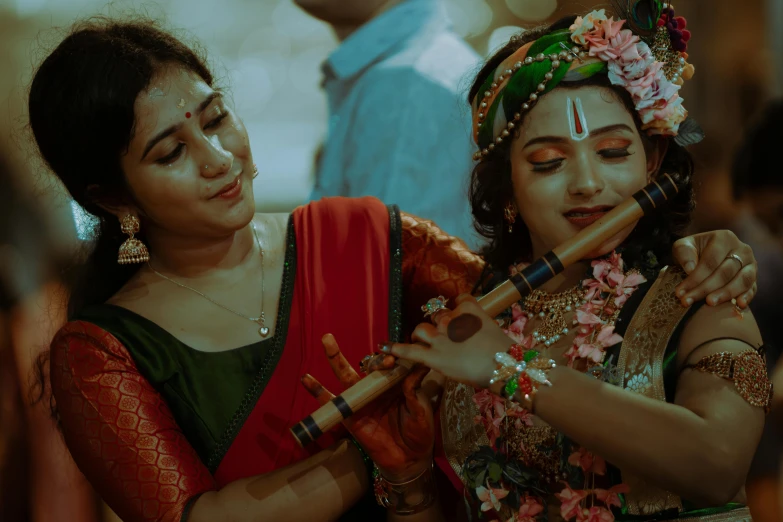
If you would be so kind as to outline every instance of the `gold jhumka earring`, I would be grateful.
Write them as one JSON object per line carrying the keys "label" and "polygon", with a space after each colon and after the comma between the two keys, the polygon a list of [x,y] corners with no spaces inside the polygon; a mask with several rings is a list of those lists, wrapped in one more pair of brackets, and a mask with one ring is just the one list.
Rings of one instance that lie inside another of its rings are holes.
{"label": "gold jhumka earring", "polygon": [[130,214],[121,219],[121,231],[130,237],[120,246],[118,257],[118,263],[123,264],[144,263],[150,260],[149,252],[146,246],[138,239],[133,236],[140,231],[140,221],[134,216]]}

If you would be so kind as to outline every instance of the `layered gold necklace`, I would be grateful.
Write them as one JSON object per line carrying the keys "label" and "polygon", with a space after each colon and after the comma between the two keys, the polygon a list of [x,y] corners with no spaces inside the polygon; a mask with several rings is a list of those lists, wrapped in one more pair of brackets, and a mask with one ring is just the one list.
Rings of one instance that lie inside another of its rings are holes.
{"label": "layered gold necklace", "polygon": [[530,317],[537,316],[541,321],[541,325],[532,333],[534,341],[542,343],[547,347],[557,342],[561,335],[568,335],[571,315],[579,306],[583,304],[586,292],[580,285],[560,293],[552,294],[539,290],[535,290],[525,298],[523,307]]}

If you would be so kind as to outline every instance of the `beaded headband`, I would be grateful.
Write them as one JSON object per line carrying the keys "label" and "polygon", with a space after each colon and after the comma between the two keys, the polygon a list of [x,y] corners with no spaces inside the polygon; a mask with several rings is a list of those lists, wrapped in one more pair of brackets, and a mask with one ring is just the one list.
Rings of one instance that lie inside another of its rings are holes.
{"label": "beaded headband", "polygon": [[[630,93],[647,135],[673,136],[680,145],[689,145],[703,140],[703,133],[684,108],[678,92],[684,81],[693,77],[694,67],[687,63],[687,43],[690,38],[684,17],[675,17],[671,5],[652,0],[638,2],[628,10],[634,30],[622,28],[627,21],[607,18],[603,9],[578,18],[570,28],[555,31],[523,46],[506,59],[486,78],[473,101],[473,137],[480,150],[474,155],[474,160],[481,160],[512,134],[522,115],[534,105],[540,97],[555,88],[562,81],[571,82],[583,80],[598,74],[607,74],[613,85],[621,85]],[[637,17],[641,3],[648,10],[646,27]]]}

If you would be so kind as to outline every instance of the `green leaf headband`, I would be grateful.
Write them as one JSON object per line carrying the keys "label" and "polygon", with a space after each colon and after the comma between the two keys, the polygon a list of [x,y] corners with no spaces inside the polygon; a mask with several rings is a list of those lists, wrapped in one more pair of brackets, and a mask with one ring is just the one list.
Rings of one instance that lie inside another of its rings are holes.
{"label": "green leaf headband", "polygon": [[667,26],[659,24],[651,47],[628,29],[621,29],[625,22],[606,18],[603,9],[578,18],[569,29],[555,31],[523,46],[502,62],[484,82],[472,104],[474,140],[480,149],[474,156],[474,160],[481,160],[489,154],[512,133],[524,112],[530,110],[540,97],[553,89],[563,81],[580,81],[598,74],[607,74],[612,84],[621,85],[630,93],[643,124],[643,130],[652,135],[677,136],[676,141],[683,145],[695,143],[704,138],[701,129],[692,120],[678,133],[681,124],[688,117],[677,92],[684,81],[692,76],[694,67],[686,63],[687,54],[672,49]]}

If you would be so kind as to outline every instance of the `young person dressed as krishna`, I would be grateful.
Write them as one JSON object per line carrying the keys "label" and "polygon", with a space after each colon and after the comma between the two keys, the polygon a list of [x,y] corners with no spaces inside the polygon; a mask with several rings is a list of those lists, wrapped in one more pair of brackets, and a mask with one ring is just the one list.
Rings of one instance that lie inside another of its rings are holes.
{"label": "young person dressed as krishna", "polygon": [[[671,244],[692,210],[692,161],[683,147],[701,138],[699,127],[689,118],[677,91],[695,70],[687,61],[688,29],[671,5],[646,0],[621,7],[620,21],[599,10],[517,36],[491,57],[471,89],[476,140],[480,148],[472,180],[472,202],[475,217],[493,239],[485,258],[497,268],[537,259],[646,185],[666,175],[678,180],[680,192],[658,216],[646,217],[608,241],[584,261],[571,266],[497,318],[489,317],[470,295],[460,296],[453,311],[437,303],[433,323],[420,324],[412,334],[418,344],[387,344],[382,351],[426,365],[448,377],[439,417],[441,433],[436,460],[482,520],[610,522],[614,520],[751,520],[744,503],[744,482],[772,394],[763,362],[762,341],[752,316],[731,305],[680,307],[674,291],[685,275],[670,260]],[[498,221],[499,205],[505,205],[507,226]]]}
{"label": "young person dressed as krishna", "polygon": [[[360,520],[435,520],[440,513],[432,485],[432,447],[435,436],[426,366],[413,371],[398,388],[353,416],[343,429],[331,431],[306,450],[299,447],[287,431],[316,406],[308,391],[323,401],[360,378],[348,361],[357,363],[381,341],[401,341],[421,319],[421,306],[435,294],[453,298],[475,287],[485,261],[432,224],[371,199],[331,198],[305,205],[289,215],[255,213],[252,180],[255,171],[246,128],[222,95],[202,57],[152,22],[100,19],[78,24],[37,69],[28,97],[31,127],[43,158],[80,205],[100,219],[84,274],[69,295],[69,320],[52,342],[50,379],[65,442],[82,472],[112,509],[126,522],[301,520],[334,520],[375,504],[362,450],[377,464],[380,481],[394,490],[394,502],[378,514],[359,513]],[[632,116],[606,86],[548,93],[521,125],[539,125],[536,151],[522,150],[520,140],[505,139],[477,168],[476,198],[486,197],[490,210],[477,206],[477,218],[495,238],[489,253],[493,266],[504,266],[567,237],[596,213],[570,207],[615,204],[663,166],[690,175],[676,160],[684,154],[662,142],[646,151]],[[718,233],[680,240],[677,259],[691,274],[680,288],[682,300],[727,302],[734,297],[743,308],[754,294],[755,266],[751,250],[730,234]],[[692,431],[679,447],[664,438],[650,441],[649,455],[660,456],[661,447],[714,480],[714,468],[681,458],[712,419],[699,420],[682,408],[671,411],[654,402],[630,403],[612,396],[606,408],[578,406],[578,425],[630,432],[608,412],[648,416],[658,423]],[[712,381],[695,381],[680,400],[701,404],[705,382],[732,408],[749,441],[760,419]],[[572,65],[588,63],[587,55],[569,63],[570,47],[557,68],[545,59],[519,69],[522,77],[554,87]],[[506,150],[513,143],[515,197],[528,229],[517,223],[507,235],[501,216],[512,186]],[[615,454],[562,421],[551,424],[618,464],[631,454],[617,438]],[[741,470],[744,456],[706,436],[716,461],[725,456]],[[693,473],[689,466],[660,466],[643,461],[639,470],[667,480],[671,469]],[[670,257],[672,245],[662,222],[654,251],[660,260]],[[616,285],[621,274],[619,257],[611,257],[606,272],[595,276]],[[631,300],[642,294],[641,275],[622,280]],[[568,179],[568,208],[554,200],[563,181]],[[705,321],[724,309],[708,307],[689,322]],[[497,424],[532,421],[521,409],[507,409],[518,416]],[[573,124],[560,129],[557,125],[567,105]],[[540,405],[542,418],[553,419],[550,406]],[[602,360],[600,343],[586,357]],[[681,342],[696,343],[696,334],[684,333]],[[558,143],[542,142],[544,135],[560,136]],[[482,144],[491,125],[485,124],[480,135]],[[616,338],[601,331],[601,343]]]}

